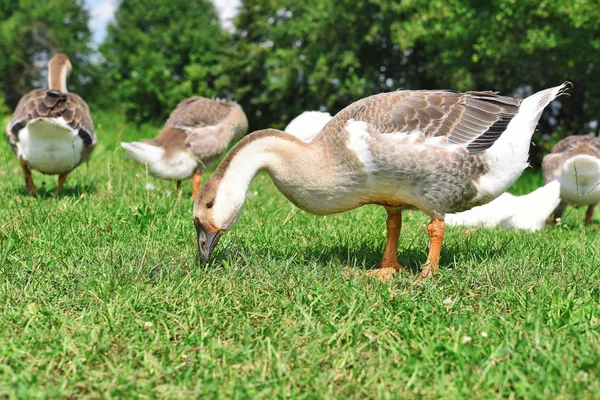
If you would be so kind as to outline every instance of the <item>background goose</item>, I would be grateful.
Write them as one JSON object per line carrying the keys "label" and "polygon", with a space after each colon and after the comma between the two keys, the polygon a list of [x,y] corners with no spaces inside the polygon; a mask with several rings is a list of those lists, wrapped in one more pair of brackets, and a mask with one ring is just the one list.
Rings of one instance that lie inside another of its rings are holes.
{"label": "background goose", "polygon": [[307,143],[314,139],[321,130],[333,117],[327,112],[315,111],[306,111],[296,117],[285,127],[284,132],[288,133]]}
{"label": "background goose", "polygon": [[33,181],[30,168],[46,174],[59,174],[56,193],[60,192],[69,172],[87,159],[97,142],[88,105],[80,96],[68,92],[66,81],[72,67],[68,57],[63,54],[57,54],[48,62],[48,90],[40,89],[31,91],[20,100],[6,129],[6,135],[13,150],[19,159],[23,172],[27,189],[31,195],[36,195],[37,191]]}
{"label": "background goose", "polygon": [[207,262],[222,233],[232,228],[240,214],[250,182],[259,171],[266,170],[278,189],[293,203],[307,212],[323,215],[350,210],[366,204],[379,204],[387,209],[387,241],[380,269],[375,274],[385,277],[402,268],[397,259],[397,245],[401,224],[401,211],[408,207],[417,208],[432,217],[428,229],[431,243],[427,260],[421,274],[425,276],[437,271],[444,230],[444,215],[449,212],[460,212],[491,201],[509,188],[526,167],[531,137],[544,108],[567,87],[563,85],[536,93],[523,101],[497,95],[493,92],[405,91],[378,94],[353,103],[335,116],[310,143],[304,143],[292,135],[272,129],[259,131],[245,137],[230,151],[195,198],[193,213],[201,259]]}
{"label": "background goose", "polygon": [[248,124],[246,117],[240,106],[233,102],[227,102],[199,97],[191,97],[180,102],[172,113],[157,137],[143,142],[121,143],[128,157],[147,165],[150,173],[160,178],[177,180],[177,187],[180,191],[181,180],[193,177],[193,195],[195,196],[201,182],[201,172],[212,165],[223,153],[227,148],[230,142],[240,138],[247,132]]}
{"label": "background goose", "polygon": [[561,201],[554,213],[554,219],[561,218],[563,212],[568,204],[578,207],[584,205],[588,205],[585,222],[586,227],[591,222],[594,208],[600,200],[600,139],[592,136],[570,136],[558,142],[549,154],[544,157],[542,165],[544,181],[558,180],[561,184]]}
{"label": "background goose", "polygon": [[495,227],[501,227],[528,230],[533,232],[542,229],[545,225],[548,217],[560,203],[560,182],[553,181],[527,195],[515,196],[509,193],[504,193],[491,202],[460,213],[447,214],[445,218],[446,223],[451,225]]}

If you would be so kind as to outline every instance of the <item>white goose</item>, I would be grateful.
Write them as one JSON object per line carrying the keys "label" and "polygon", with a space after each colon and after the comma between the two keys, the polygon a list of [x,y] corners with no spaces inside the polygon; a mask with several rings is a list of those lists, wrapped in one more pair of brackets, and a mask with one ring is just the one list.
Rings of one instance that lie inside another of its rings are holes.
{"label": "white goose", "polygon": [[307,212],[322,215],[346,211],[368,204],[377,204],[386,207],[388,237],[380,269],[373,272],[383,278],[402,268],[397,259],[397,243],[401,225],[401,211],[407,207],[417,208],[432,217],[428,229],[431,243],[427,260],[421,274],[425,276],[437,272],[444,231],[444,217],[446,213],[463,211],[489,202],[507,190],[526,168],[531,137],[544,108],[566,89],[567,84],[537,92],[523,101],[497,95],[493,92],[399,91],[372,96],[353,103],[335,116],[310,143],[305,143],[289,134],[271,129],[256,132],[243,138],[227,155],[195,198],[193,213],[201,259],[207,261],[221,234],[231,229],[238,220],[250,182],[259,171],[266,170],[278,189],[293,203]]}
{"label": "white goose", "polygon": [[306,111],[296,117],[285,127],[284,132],[288,133],[307,143],[313,140],[322,129],[333,117],[327,112],[315,111]]}
{"label": "white goose", "polygon": [[215,162],[224,152],[231,141],[238,139],[247,132],[248,124],[246,117],[240,106],[233,102],[227,102],[199,97],[191,97],[180,102],[170,115],[165,125],[156,138],[141,142],[121,143],[128,157],[148,166],[149,172],[153,175],[165,179],[175,179],[177,183],[177,189],[181,194],[181,181],[193,177],[193,195],[195,196],[201,182],[201,173]]}
{"label": "white goose", "polygon": [[69,172],[87,159],[97,142],[89,107],[81,97],[67,91],[66,81],[72,67],[68,57],[63,54],[57,54],[48,62],[48,90],[42,89],[33,90],[21,98],[6,129],[6,135],[13,150],[19,159],[24,175],[26,188],[33,197],[37,192],[31,173],[31,168],[46,174],[59,174],[56,193],[60,192]]}
{"label": "white goose", "polygon": [[527,195],[515,196],[509,193],[504,193],[491,202],[463,212],[446,215],[445,220],[448,225],[466,226],[500,227],[527,230],[533,232],[544,228],[548,217],[560,203],[560,182],[553,181]]}
{"label": "white goose", "polygon": [[[580,206],[588,206],[585,221],[585,226],[590,225],[593,215],[594,208],[600,201],[600,139],[592,136],[570,136],[558,142],[549,154],[544,157],[542,167],[545,181],[558,180],[561,184],[561,201],[554,213],[554,219],[560,219],[567,205]],[[550,224],[553,219],[549,219]]]}

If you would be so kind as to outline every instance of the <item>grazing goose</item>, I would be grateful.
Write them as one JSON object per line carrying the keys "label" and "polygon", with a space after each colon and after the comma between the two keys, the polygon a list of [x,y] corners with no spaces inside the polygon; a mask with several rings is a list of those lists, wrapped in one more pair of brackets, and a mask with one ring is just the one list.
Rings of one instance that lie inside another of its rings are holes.
{"label": "grazing goose", "polygon": [[557,96],[566,90],[566,84],[536,93],[523,101],[497,95],[493,92],[405,91],[378,94],[355,102],[337,114],[310,143],[305,143],[290,134],[271,129],[259,131],[247,136],[233,147],[195,198],[193,214],[201,260],[207,262],[222,233],[231,229],[238,219],[251,181],[259,171],[264,170],[269,174],[276,186],[293,204],[310,213],[324,215],[346,211],[368,204],[377,204],[387,208],[387,241],[381,267],[373,273],[383,278],[402,268],[397,259],[397,245],[401,224],[401,211],[407,207],[417,208],[432,217],[427,228],[431,242],[428,257],[421,275],[426,276],[437,272],[444,230],[444,215],[449,212],[459,212],[489,202],[507,190],[526,168],[531,137],[544,108]]}
{"label": "grazing goose", "polygon": [[330,114],[326,112],[314,111],[306,111],[296,117],[285,127],[284,132],[288,133],[307,143],[313,140],[321,130],[332,118]]}
{"label": "grazing goose", "polygon": [[7,138],[20,163],[24,175],[26,188],[33,197],[38,193],[32,179],[31,168],[46,174],[59,174],[56,194],[60,192],[69,172],[87,159],[97,142],[88,105],[80,96],[67,91],[66,80],[72,69],[69,59],[65,54],[57,54],[48,62],[48,90],[42,89],[33,90],[21,98],[6,129]]}
{"label": "grazing goose", "polygon": [[191,97],[180,102],[172,113],[157,137],[143,142],[121,143],[128,157],[147,165],[150,173],[160,178],[177,180],[177,191],[181,191],[181,181],[193,176],[193,194],[195,197],[201,182],[201,172],[212,165],[225,151],[231,141],[241,138],[247,131],[248,123],[245,115],[240,106],[233,102],[227,102],[199,97]]}
{"label": "grazing goose", "polygon": [[504,193],[491,202],[463,212],[446,215],[445,221],[448,225],[467,226],[500,227],[534,231],[540,230],[545,226],[548,217],[560,203],[560,182],[553,181],[527,195],[515,196],[509,193]]}
{"label": "grazing goose", "polygon": [[[515,196],[509,193],[504,193],[491,202],[460,213],[447,214],[445,220],[446,224],[458,226],[467,226],[500,227],[534,231],[540,230],[545,226],[548,217],[560,202],[560,182],[551,182],[527,195],[521,196]],[[317,111],[305,111],[292,120],[283,131],[289,133],[306,143],[310,142],[333,117],[328,113]]]}
{"label": "grazing goose", "polygon": [[[558,180],[561,184],[561,201],[554,213],[554,218],[559,220],[568,204],[578,207],[588,205],[585,222],[585,226],[589,225],[592,219],[594,208],[600,201],[600,139],[592,136],[570,136],[558,142],[549,154],[544,157],[542,165],[544,181]],[[547,222],[552,223],[551,218]]]}

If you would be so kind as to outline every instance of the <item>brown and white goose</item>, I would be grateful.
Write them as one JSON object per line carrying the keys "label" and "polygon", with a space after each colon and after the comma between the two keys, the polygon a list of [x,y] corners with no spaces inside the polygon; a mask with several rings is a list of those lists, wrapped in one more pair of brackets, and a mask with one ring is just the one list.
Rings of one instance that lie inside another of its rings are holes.
{"label": "brown and white goose", "polygon": [[[542,164],[543,176],[546,183],[557,179],[561,184],[561,201],[554,212],[554,219],[560,219],[567,205],[582,206],[589,206],[586,213],[585,226],[589,225],[592,219],[594,208],[600,201],[600,138],[589,136],[570,136],[558,142],[553,148],[550,154],[545,156]],[[553,221],[549,219],[549,224]]]}
{"label": "brown and white goose", "polygon": [[21,98],[9,123],[6,128],[6,135],[13,150],[19,159],[24,175],[26,187],[31,195],[36,195],[37,191],[31,173],[31,169],[37,170],[45,174],[59,174],[56,193],[60,192],[69,172],[86,160],[95,146],[97,141],[89,108],[85,101],[77,94],[68,92],[66,81],[72,69],[69,58],[63,54],[57,54],[48,62],[48,90],[42,89],[33,90]]}
{"label": "brown and white goose", "polygon": [[222,233],[231,229],[239,217],[250,182],[259,171],[266,170],[278,189],[296,206],[312,214],[325,215],[349,210],[368,204],[377,204],[386,207],[388,237],[380,269],[374,272],[383,278],[402,268],[397,259],[397,245],[401,224],[401,211],[409,207],[419,209],[431,217],[428,229],[431,243],[427,260],[422,272],[423,277],[437,271],[444,230],[445,213],[463,211],[492,200],[507,190],[526,168],[531,137],[544,108],[566,89],[566,84],[536,93],[522,101],[488,92],[418,91],[400,91],[379,94],[357,101],[337,114],[310,143],[305,143],[290,134],[271,129],[256,132],[243,138],[227,155],[195,198],[193,214],[201,259],[206,262]]}
{"label": "brown and white goose", "polygon": [[247,132],[248,124],[245,114],[239,105],[233,102],[227,102],[199,97],[192,97],[182,101],[170,115],[165,125],[157,137],[143,142],[121,143],[128,157],[147,165],[151,174],[164,179],[176,179],[179,192],[182,179],[187,179],[193,176],[193,195],[195,196],[201,181],[201,173],[215,162],[225,151],[231,141],[241,138]]}

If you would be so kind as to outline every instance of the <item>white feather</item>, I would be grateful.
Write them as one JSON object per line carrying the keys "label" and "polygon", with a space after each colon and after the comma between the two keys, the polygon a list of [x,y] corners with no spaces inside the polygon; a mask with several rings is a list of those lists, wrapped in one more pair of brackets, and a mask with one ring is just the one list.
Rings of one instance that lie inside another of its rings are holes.
{"label": "white feather", "polygon": [[176,179],[181,180],[189,178],[194,172],[198,165],[197,160],[187,152],[180,152],[169,159],[165,161],[163,148],[146,143],[140,142],[134,142],[132,143],[121,143],[121,147],[125,149],[127,157],[128,157],[148,166],[149,172],[157,177],[165,179]]}
{"label": "white feather", "polygon": [[479,193],[478,198],[493,199],[507,190],[517,179],[528,165],[528,155],[532,135],[545,107],[567,88],[568,82],[563,85],[541,91],[523,100],[518,112],[509,124],[506,130],[490,148],[484,152],[491,168],[488,173],[480,177],[479,182],[475,183]]}
{"label": "white feather", "polygon": [[70,127],[61,116],[60,118],[41,118],[31,121],[22,129],[18,132],[17,153],[18,157],[27,161],[31,168],[46,174],[60,174],[70,171],[78,165],[82,157],[83,141],[78,135],[78,131]]}
{"label": "white feather", "polygon": [[327,112],[313,111],[305,111],[292,120],[286,127],[284,131],[307,143],[313,140],[323,128],[333,117]]}
{"label": "white feather", "polygon": [[564,163],[562,173],[558,178],[562,185],[561,196],[568,203],[576,206],[595,204],[600,202],[600,159],[589,155],[577,155],[569,159]]}
{"label": "white feather", "polygon": [[348,135],[348,142],[347,147],[356,153],[360,161],[364,166],[365,172],[370,172],[376,170],[376,167],[367,139],[370,135],[368,130],[369,124],[365,122],[351,119],[346,122],[346,131]]}
{"label": "white feather", "polygon": [[515,196],[506,192],[489,203],[464,212],[446,215],[445,220],[448,225],[478,226],[493,227],[497,226],[534,231],[540,230],[544,227],[548,217],[560,203],[560,192],[561,186],[558,181],[553,181],[524,196]]}

